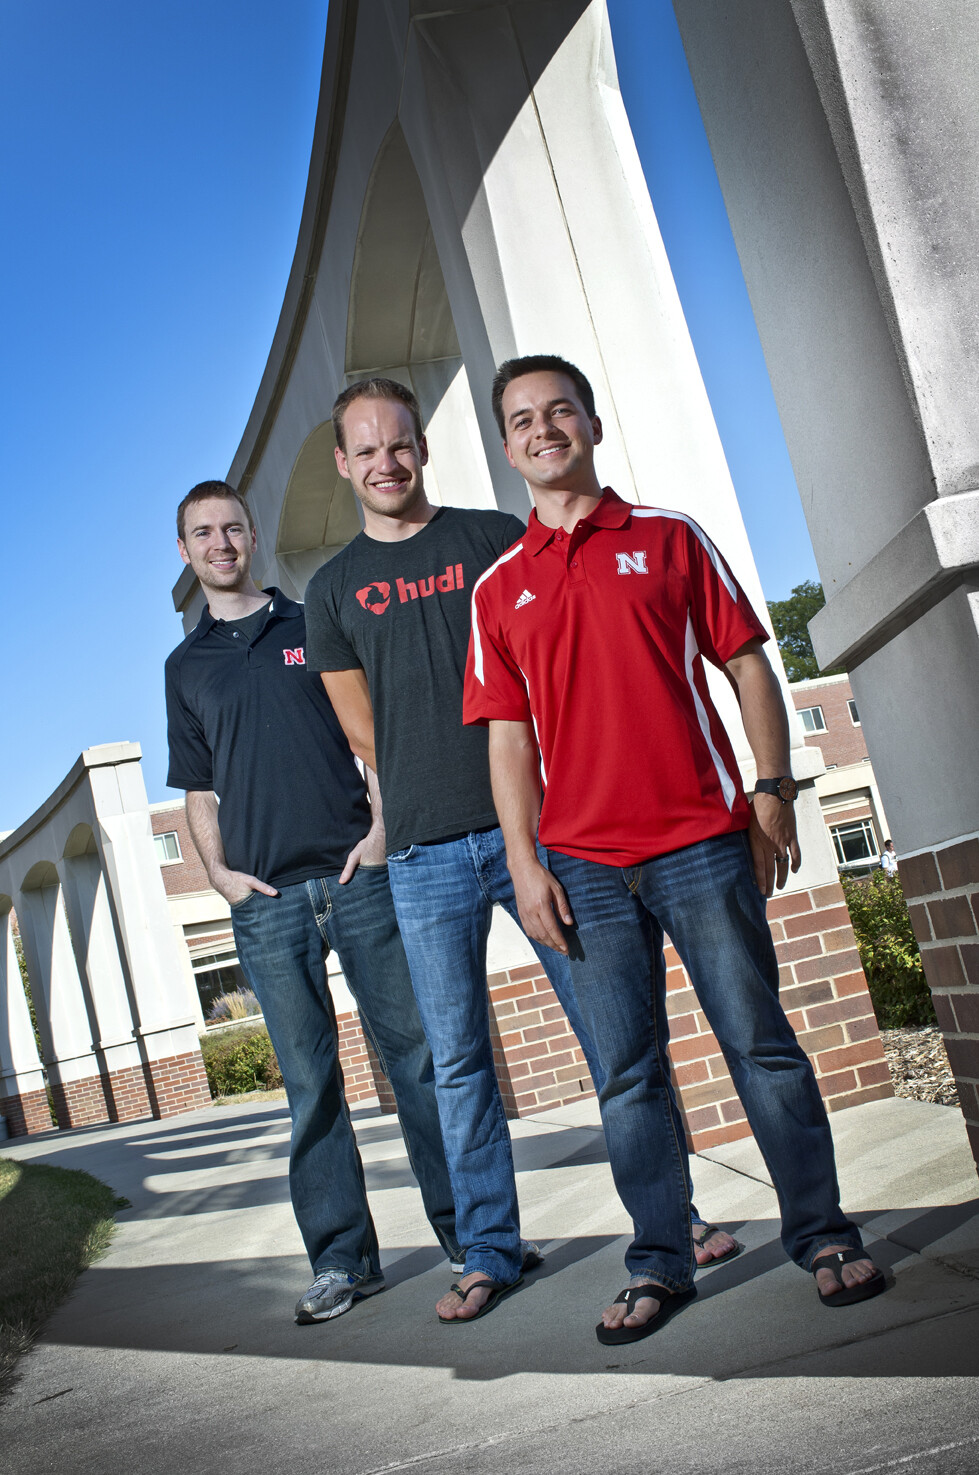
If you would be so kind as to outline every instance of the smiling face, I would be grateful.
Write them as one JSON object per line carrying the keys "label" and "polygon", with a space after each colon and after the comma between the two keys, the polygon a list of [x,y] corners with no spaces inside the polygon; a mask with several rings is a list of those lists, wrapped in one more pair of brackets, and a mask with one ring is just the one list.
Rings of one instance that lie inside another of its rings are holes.
{"label": "smiling face", "polygon": [[236,499],[215,496],[193,504],[187,510],[184,520],[184,538],[178,538],[178,548],[183,561],[190,566],[203,588],[209,591],[233,593],[249,586],[251,561],[256,547],[256,533],[250,526],[241,505]]}
{"label": "smiling face", "polygon": [[594,468],[594,448],[602,439],[601,421],[597,416],[589,417],[569,376],[558,372],[531,372],[513,380],[503,392],[502,403],[505,431],[504,448],[510,463],[525,479],[532,489],[591,492],[596,483]]}
{"label": "smiling face", "polygon": [[365,519],[370,525],[370,516],[403,520],[426,503],[422,469],[429,459],[425,437],[418,438],[411,410],[402,401],[391,399],[360,398],[352,401],[343,414],[344,448],[336,449],[336,462],[341,475],[349,479],[358,498],[365,508]]}

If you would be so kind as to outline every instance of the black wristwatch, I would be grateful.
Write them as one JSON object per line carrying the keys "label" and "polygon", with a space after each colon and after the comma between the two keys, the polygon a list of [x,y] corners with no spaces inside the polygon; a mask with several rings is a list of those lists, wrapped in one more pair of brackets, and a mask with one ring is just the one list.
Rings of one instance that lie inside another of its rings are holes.
{"label": "black wristwatch", "polygon": [[798,789],[796,782],[789,774],[778,778],[756,780],[754,791],[770,794],[779,798],[783,804],[794,801],[797,795]]}

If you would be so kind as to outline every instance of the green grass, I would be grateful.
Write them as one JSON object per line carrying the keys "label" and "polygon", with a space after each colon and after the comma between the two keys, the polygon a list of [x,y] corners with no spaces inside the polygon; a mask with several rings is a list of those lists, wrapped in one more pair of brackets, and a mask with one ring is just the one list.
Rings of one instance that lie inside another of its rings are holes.
{"label": "green grass", "polygon": [[117,1198],[110,1188],[83,1172],[0,1158],[0,1397],[12,1387],[17,1360],[27,1351],[50,1315],[70,1294],[78,1275],[106,1250],[113,1233],[115,1212],[127,1202]]}

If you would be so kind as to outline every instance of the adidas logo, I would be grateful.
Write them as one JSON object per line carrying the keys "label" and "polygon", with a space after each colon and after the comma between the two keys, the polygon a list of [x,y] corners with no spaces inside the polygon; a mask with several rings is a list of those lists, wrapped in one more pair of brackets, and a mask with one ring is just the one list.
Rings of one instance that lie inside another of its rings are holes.
{"label": "adidas logo", "polygon": [[518,609],[532,602],[537,597],[532,593],[525,589],[515,604],[514,608]]}

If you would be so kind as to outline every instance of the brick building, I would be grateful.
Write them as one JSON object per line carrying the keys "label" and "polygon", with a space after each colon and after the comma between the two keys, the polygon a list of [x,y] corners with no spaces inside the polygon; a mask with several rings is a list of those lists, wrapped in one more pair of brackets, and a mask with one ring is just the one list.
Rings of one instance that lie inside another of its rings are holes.
{"label": "brick building", "polygon": [[815,786],[840,870],[858,874],[878,866],[883,845],[890,834],[848,675],[844,674],[791,683],[790,692],[804,730],[806,746],[820,749],[827,771],[815,779]]}

